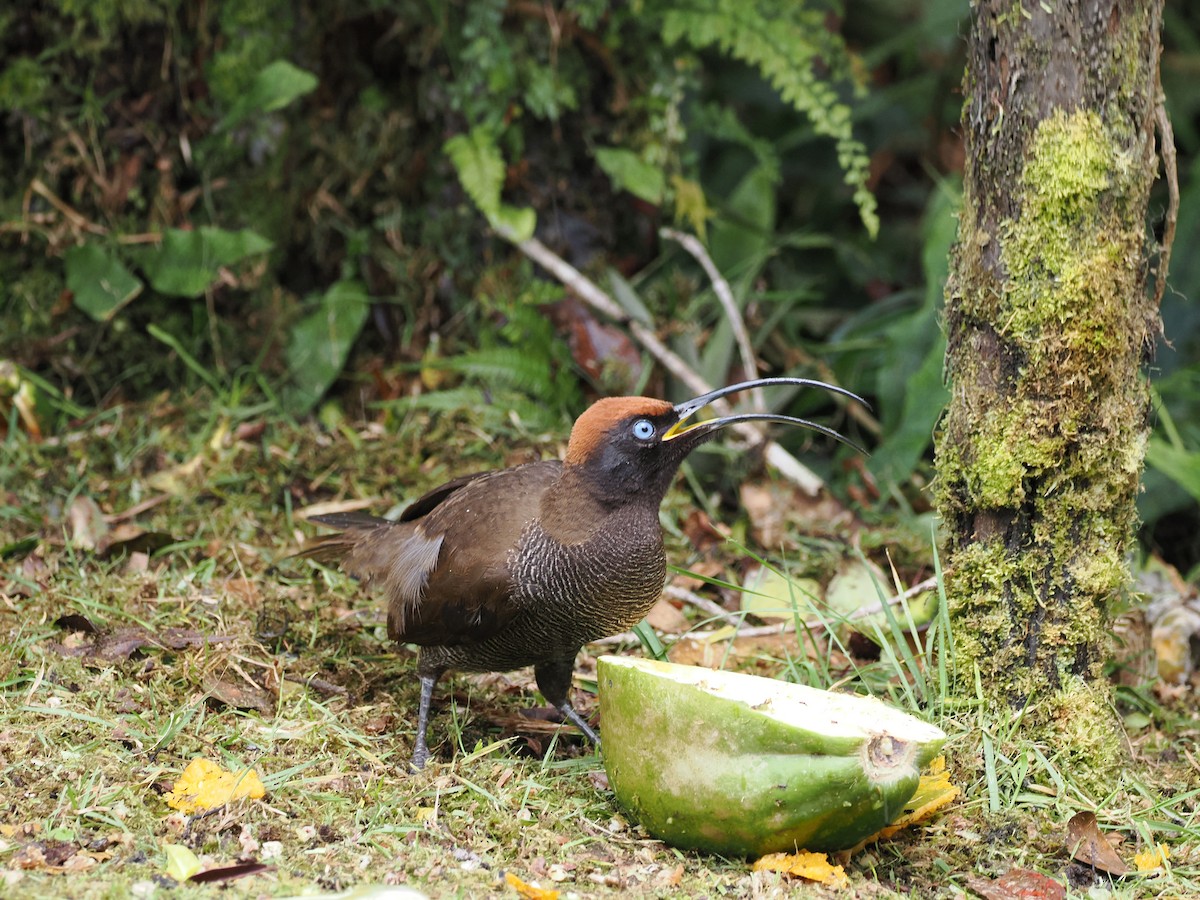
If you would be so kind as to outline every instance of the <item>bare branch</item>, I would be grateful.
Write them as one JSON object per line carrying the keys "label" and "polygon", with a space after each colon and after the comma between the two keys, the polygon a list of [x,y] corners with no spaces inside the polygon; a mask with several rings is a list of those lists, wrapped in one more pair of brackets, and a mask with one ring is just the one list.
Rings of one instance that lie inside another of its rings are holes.
{"label": "bare branch", "polygon": [[[695,236],[671,228],[661,228],[659,234],[663,237],[676,241],[699,262],[711,282],[714,293],[721,305],[730,324],[738,348],[746,378],[758,377],[758,368],[750,338],[742,315],[728,282],[717,268],[704,246]],[[757,391],[753,396],[752,401],[756,412],[766,412],[765,402]]]}
{"label": "bare branch", "polygon": [[[530,259],[539,264],[596,311],[619,322],[625,322],[632,336],[672,374],[698,394],[706,393],[714,389],[680,357],[662,343],[652,329],[637,321],[631,321],[619,305],[593,282],[535,238],[518,241],[501,230],[500,235],[509,240]],[[765,438],[763,431],[751,423],[742,422],[729,427],[752,446],[763,446],[765,460],[809,496],[816,496],[824,486],[822,480],[802,463],[776,443]],[[719,414],[727,415],[732,407],[722,398],[712,404]]]}
{"label": "bare branch", "polygon": [[[753,638],[794,632],[797,627],[795,621],[784,622],[754,627],[740,627],[745,615],[727,611],[717,606],[718,613],[712,614],[734,624],[735,632],[731,638]],[[933,576],[914,585],[903,592],[887,599],[861,607],[846,617],[846,621],[856,621],[878,613],[886,607],[893,607],[937,586],[937,577]],[[592,644],[606,646],[636,643],[639,639],[631,632],[625,632],[592,642]],[[685,590],[668,586],[664,592],[704,609],[696,600],[704,599]],[[683,636],[700,641],[712,638],[717,632],[712,630],[689,632]],[[802,622],[805,629],[821,629],[826,626],[828,619],[812,618]],[[689,593],[691,597],[681,596]]]}

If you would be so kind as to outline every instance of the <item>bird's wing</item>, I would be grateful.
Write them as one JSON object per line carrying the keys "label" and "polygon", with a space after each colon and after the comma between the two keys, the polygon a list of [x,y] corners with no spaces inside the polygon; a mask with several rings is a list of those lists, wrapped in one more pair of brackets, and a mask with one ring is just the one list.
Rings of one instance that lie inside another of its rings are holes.
{"label": "bird's wing", "polygon": [[400,515],[398,521],[403,522],[414,521],[427,515],[455,492],[478,479],[496,473],[482,472],[478,472],[458,477],[431,490],[407,506]]}
{"label": "bird's wing", "polygon": [[414,526],[425,541],[438,543],[438,559],[425,576],[423,590],[415,597],[392,592],[388,620],[389,636],[398,641],[436,645],[449,645],[481,641],[501,630],[519,611],[509,560],[529,523],[538,516],[542,495],[558,478],[562,465],[557,461],[543,461],[473,477],[445,494]]}

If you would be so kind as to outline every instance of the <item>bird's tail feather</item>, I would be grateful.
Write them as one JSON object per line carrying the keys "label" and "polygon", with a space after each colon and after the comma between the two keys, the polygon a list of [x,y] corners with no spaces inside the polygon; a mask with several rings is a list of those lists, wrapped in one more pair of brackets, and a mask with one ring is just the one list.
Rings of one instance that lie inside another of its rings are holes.
{"label": "bird's tail feather", "polygon": [[343,529],[342,533],[319,536],[309,540],[294,556],[313,559],[325,563],[339,562],[360,542],[363,531],[369,531],[381,526],[394,524],[389,520],[360,512],[344,512],[313,516],[309,520],[331,527]]}
{"label": "bird's tail feather", "polygon": [[392,524],[390,520],[361,512],[344,512],[312,516],[308,520],[327,526],[344,530],[354,530],[371,529],[383,525]]}

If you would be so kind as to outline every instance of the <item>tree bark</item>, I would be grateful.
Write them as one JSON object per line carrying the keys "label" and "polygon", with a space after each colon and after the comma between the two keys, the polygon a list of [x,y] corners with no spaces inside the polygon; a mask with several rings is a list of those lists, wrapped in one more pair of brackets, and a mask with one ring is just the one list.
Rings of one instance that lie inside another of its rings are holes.
{"label": "tree bark", "polygon": [[966,150],[963,208],[946,296],[947,370],[953,395],[937,436],[938,504],[948,535],[948,587],[955,644],[954,669],[959,692],[975,698],[977,673],[984,700],[993,710],[1019,712],[1024,735],[1051,743],[1098,784],[1108,780],[1125,747],[1102,672],[1111,606],[1130,581],[1127,562],[1136,520],[1135,502],[1149,422],[1149,390],[1142,369],[1162,328],[1146,284],[1153,243],[1146,226],[1149,193],[1157,171],[1154,135],[1163,0],[976,0],[969,47],[962,121]]}

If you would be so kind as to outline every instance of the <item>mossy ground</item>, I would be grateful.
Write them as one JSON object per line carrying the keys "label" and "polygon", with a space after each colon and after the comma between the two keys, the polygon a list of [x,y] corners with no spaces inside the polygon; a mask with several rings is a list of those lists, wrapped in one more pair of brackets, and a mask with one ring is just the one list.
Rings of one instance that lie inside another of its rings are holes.
{"label": "mossy ground", "polygon": [[[417,693],[412,653],[387,643],[381,606],[339,575],[287,558],[308,528],[293,513],[312,502],[376,497],[381,511],[453,474],[560,452],[562,435],[480,429],[471,413],[408,420],[385,428],[373,423],[295,424],[205,393],[189,404],[114,408],[38,445],[11,433],[0,459],[0,546],[5,550],[0,593],[0,895],[18,897],[291,896],[367,883],[408,883],[436,897],[516,896],[502,872],[577,896],[737,897],[829,894],[734,860],[672,850],[624,819],[605,782],[601,762],[573,732],[521,714],[540,703],[528,674],[447,678],[438,688],[431,739],[436,758],[423,774],[407,774]],[[1112,890],[1121,897],[1183,896],[1200,889],[1193,722],[1157,705],[1134,739],[1137,766],[1110,796],[1084,796],[1051,746],[1021,744],[1009,718],[981,705],[949,711],[938,688],[941,667],[921,665],[923,710],[951,732],[948,760],[963,799],[933,822],[861,851],[847,861],[854,896],[958,896],[971,876],[991,877],[1023,865],[1078,885],[1093,884],[1094,872],[1070,863],[1063,830],[1072,812],[1089,807],[1137,848],[1159,841],[1171,843],[1173,870],[1121,881]],[[162,797],[191,758],[256,768],[268,796],[191,817],[172,811]],[[164,845],[188,845],[209,865],[254,858],[271,866],[261,874],[222,884],[176,884],[167,874]],[[755,671],[779,675],[808,665],[795,638],[755,651]],[[692,503],[679,491],[664,507],[672,562],[690,566],[698,558],[678,530]],[[587,659],[580,664],[583,708],[594,706]],[[883,525],[861,539],[871,545],[893,545]],[[717,557],[732,568],[742,554],[728,545]],[[86,549],[89,528],[103,549]],[[843,666],[828,676],[853,680]]]}

